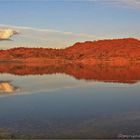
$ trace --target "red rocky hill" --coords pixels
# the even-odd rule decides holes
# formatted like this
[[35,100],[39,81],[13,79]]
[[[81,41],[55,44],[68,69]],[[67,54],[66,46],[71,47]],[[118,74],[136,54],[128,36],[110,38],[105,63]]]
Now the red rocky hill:
[[86,64],[109,63],[115,65],[123,65],[131,61],[139,62],[140,60],[140,40],[139,40],[132,38],[126,38],[124,39],[115,39],[109,40],[89,41],[78,43],[74,44],[74,45],[64,49],[58,49],[38,48],[15,48],[7,50],[0,50],[0,61],[3,62],[13,61],[14,62],[22,62],[29,63],[27,62],[38,63],[58,63],[82,63]]

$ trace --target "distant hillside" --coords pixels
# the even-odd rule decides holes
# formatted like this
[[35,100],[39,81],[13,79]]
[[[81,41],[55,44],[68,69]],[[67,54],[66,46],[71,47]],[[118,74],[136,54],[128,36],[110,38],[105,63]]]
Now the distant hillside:
[[87,60],[88,59],[98,59],[103,60],[110,61],[117,58],[118,59],[123,59],[136,60],[140,60],[140,40],[139,40],[132,38],[127,38],[125,39],[120,39],[106,40],[92,41],[94,42],[89,41],[82,43],[77,43],[72,46],[69,47],[65,49],[66,55],[69,56],[70,59]]
[[103,40],[95,41],[89,41],[81,43],[77,43],[72,46],[69,47],[64,49],[58,49],[38,48],[15,48],[7,50],[1,50],[0,53],[0,61],[3,62],[11,61],[37,63],[67,63],[76,63],[82,63],[86,64],[103,63],[124,64],[129,62],[131,61],[135,61],[139,62],[140,60],[140,40],[139,40],[132,38],[126,38],[124,39]]

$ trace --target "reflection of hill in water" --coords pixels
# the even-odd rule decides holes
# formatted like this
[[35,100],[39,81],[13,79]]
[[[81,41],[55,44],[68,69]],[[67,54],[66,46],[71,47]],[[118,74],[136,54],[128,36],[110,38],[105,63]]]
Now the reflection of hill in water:
[[7,63],[3,64],[0,65],[0,73],[9,73],[17,75],[36,75],[49,74],[62,73],[70,75],[76,78],[77,79],[94,80],[101,81],[113,82],[126,83],[135,83],[140,80],[140,64],[132,64],[121,66],[112,66],[103,64],[97,65],[88,65],[76,64],[68,63],[70,64],[65,64],[47,65],[49,66],[42,65],[38,66],[38,65],[22,65],[14,63],[6,64]]
[[0,81],[0,93],[6,92],[9,93],[13,92],[17,90],[17,88],[12,85],[9,81]]

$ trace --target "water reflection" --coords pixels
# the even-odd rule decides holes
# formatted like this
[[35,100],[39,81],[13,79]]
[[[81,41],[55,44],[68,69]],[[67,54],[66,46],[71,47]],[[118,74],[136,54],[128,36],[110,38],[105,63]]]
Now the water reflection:
[[[98,65],[92,65],[70,64],[58,65],[60,64],[45,66],[41,65],[39,66],[32,64],[29,65],[12,63],[0,63],[0,77],[2,81],[0,83],[0,93],[5,93],[0,96],[5,98],[0,98],[0,138],[73,138],[117,138],[119,134],[132,134],[135,132],[139,135],[140,125],[140,110],[139,112],[140,104],[139,100],[140,98],[139,89],[140,85],[138,82],[140,79],[140,65],[136,64],[132,64],[123,66],[105,65],[106,64]],[[16,95],[17,91],[19,96],[11,96],[12,94]],[[38,93],[36,94],[24,94],[26,93]],[[11,94],[4,94],[6,93],[13,93]]]
[[57,91],[51,92],[51,94],[46,94],[38,92],[39,94],[24,95],[18,96],[9,96],[6,98],[0,98],[0,113],[1,111],[0,120],[0,128],[7,128],[15,138],[31,138],[88,138],[116,138],[120,134],[133,134],[134,132],[139,135],[140,125],[140,113],[139,109],[140,103],[139,101],[140,97],[139,90],[139,86],[136,84],[132,89],[131,87],[120,89],[114,90],[110,85],[106,86],[99,85],[96,87],[83,88],[73,89],[68,89]]
[[17,91],[20,89],[18,88],[13,86],[10,81],[0,81],[0,93],[13,93],[11,92]]
[[116,66],[112,65],[112,66],[104,64],[96,65],[90,65],[74,64],[72,63],[68,64],[64,64],[58,65],[60,64],[50,65],[36,65],[32,64],[28,65],[27,64],[9,63],[1,63],[0,66],[0,73],[8,73],[16,75],[34,75],[53,74],[57,73],[66,74],[74,77],[77,79],[94,80],[98,81],[111,82],[126,83],[130,83],[130,84],[138,82],[140,79],[140,64],[135,64],[133,63],[128,65],[120,66]]

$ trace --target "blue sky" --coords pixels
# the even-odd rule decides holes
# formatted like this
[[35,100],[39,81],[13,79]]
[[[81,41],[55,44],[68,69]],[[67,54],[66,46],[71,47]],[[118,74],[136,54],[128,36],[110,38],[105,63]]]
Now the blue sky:
[[109,0],[82,1],[41,1],[2,1],[0,4],[0,24],[18,26],[30,27],[40,29],[51,29],[60,31],[65,32],[80,33],[92,35],[96,38],[90,39],[92,38],[84,38],[90,40],[108,38],[114,38],[133,37],[140,38],[140,3],[136,0],[113,0],[107,1]]

